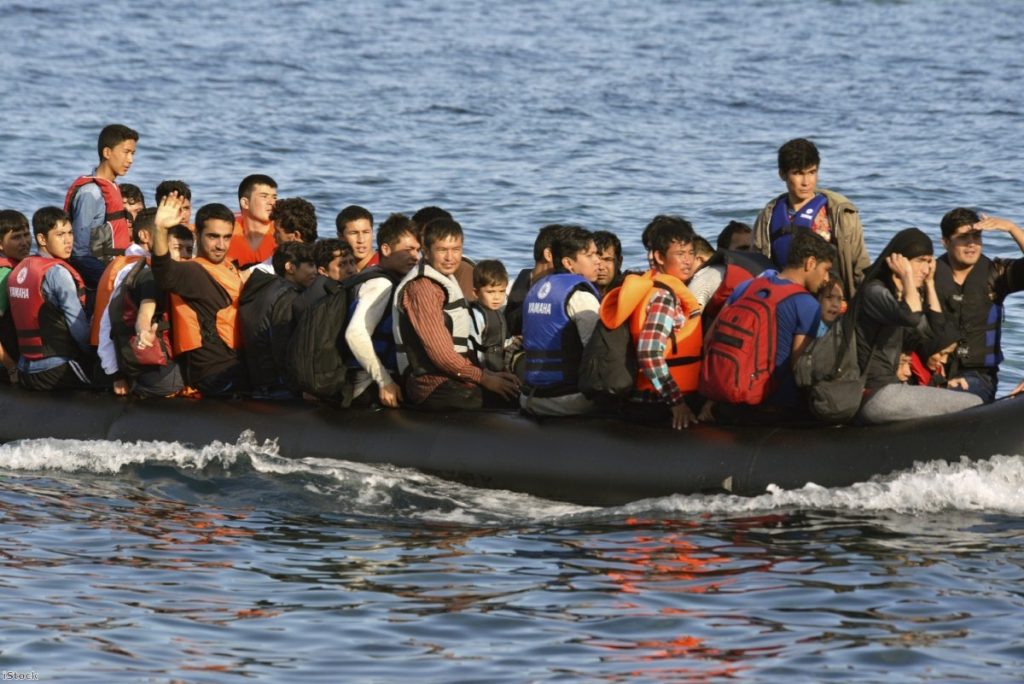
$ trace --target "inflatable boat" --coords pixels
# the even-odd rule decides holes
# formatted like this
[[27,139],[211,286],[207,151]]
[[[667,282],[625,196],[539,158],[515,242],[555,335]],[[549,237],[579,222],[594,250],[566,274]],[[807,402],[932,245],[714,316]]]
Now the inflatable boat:
[[534,418],[510,411],[433,414],[404,410],[343,410],[320,404],[239,400],[135,400],[88,393],[36,393],[0,387],[0,441],[47,437],[92,440],[154,440],[204,445],[216,440],[234,443],[243,431],[251,429],[259,440],[276,439],[285,457],[320,457],[411,468],[474,486],[523,492],[550,499],[597,505],[616,505],[644,498],[707,492],[759,495],[771,484],[791,490],[812,482],[825,487],[843,486],[914,466],[918,461],[973,459],[1024,453],[1024,399],[1006,399],[958,414],[874,427],[723,427],[704,424],[682,432],[605,418]]

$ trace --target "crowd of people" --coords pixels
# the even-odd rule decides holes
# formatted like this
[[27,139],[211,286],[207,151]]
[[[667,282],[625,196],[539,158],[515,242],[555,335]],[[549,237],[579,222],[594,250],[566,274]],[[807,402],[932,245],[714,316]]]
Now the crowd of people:
[[851,333],[864,386],[857,420],[878,423],[957,411],[994,400],[1002,356],[1000,337],[1005,297],[1024,288],[1024,259],[987,258],[982,252],[984,233],[1007,232],[1024,253],[1024,231],[1011,221],[956,207],[941,217],[939,238],[946,253],[936,258],[932,238],[914,227],[898,232],[873,263],[869,260],[858,210],[848,198],[818,186],[819,152],[808,139],[789,140],[778,151],[778,174],[786,190],[766,204],[752,226],[732,220],[712,244],[679,215],[656,215],[642,232],[648,270],[623,272],[621,242],[615,234],[570,224],[544,225],[534,240],[533,265],[511,278],[500,260],[465,257],[466,234],[450,212],[435,206],[389,215],[376,229],[370,210],[348,205],[335,217],[336,237],[321,238],[315,206],[301,197],[279,198],[277,183],[267,174],[248,175],[238,186],[238,211],[214,202],[192,212],[190,187],[182,180],[161,181],[149,208],[139,187],[117,181],[130,169],[140,136],[129,127],[112,123],[98,137],[99,166],[70,184],[63,207],[42,207],[29,219],[11,208],[0,212],[0,356],[9,382],[34,391],[87,388],[140,397],[204,397],[242,395],[270,399],[299,398],[355,406],[440,410],[515,407],[534,415],[561,416],[609,412],[680,429],[704,421],[788,421],[813,418],[792,371],[799,357],[843,321]]

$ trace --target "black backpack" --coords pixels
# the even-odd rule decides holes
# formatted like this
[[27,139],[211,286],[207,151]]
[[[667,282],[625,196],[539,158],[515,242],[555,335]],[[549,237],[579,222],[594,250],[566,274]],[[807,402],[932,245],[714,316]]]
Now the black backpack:
[[351,399],[351,384],[347,382],[348,370],[341,352],[342,341],[348,318],[350,289],[343,283],[332,283],[326,285],[327,295],[308,307],[299,319],[289,342],[286,363],[287,376],[292,389],[310,394],[323,399]]
[[597,401],[611,402],[624,400],[630,396],[635,386],[638,370],[636,347],[629,330],[629,318],[624,323],[612,329],[599,320],[591,337],[583,351],[580,364],[578,380],[578,388],[587,398]]

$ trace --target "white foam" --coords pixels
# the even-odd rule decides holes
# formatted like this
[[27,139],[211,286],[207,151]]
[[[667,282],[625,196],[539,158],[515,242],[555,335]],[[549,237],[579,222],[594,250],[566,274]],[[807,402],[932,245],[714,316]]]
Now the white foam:
[[199,449],[176,443],[142,441],[132,442],[40,439],[0,444],[0,467],[8,470],[116,473],[126,466],[148,463],[172,464],[185,469],[201,470],[213,464],[228,470],[242,460],[258,473],[273,476],[298,476],[306,479],[305,490],[343,503],[346,508],[373,513],[387,511],[403,517],[460,524],[519,521],[544,522],[568,522],[575,518],[628,516],[640,513],[737,514],[804,508],[862,511],[927,512],[949,510],[1024,513],[1024,459],[1020,456],[995,456],[988,460],[924,463],[905,473],[839,488],[826,488],[811,484],[793,491],[771,487],[763,496],[747,497],[721,495],[675,496],[646,500],[611,509],[600,509],[550,501],[507,491],[477,489],[449,482],[414,470],[329,459],[282,457],[275,441],[257,442],[248,430],[234,443],[215,442]]
[[675,496],[637,502],[621,508],[624,512],[651,511],[685,513],[740,514],[796,508],[832,509],[856,511],[933,512],[948,510],[1004,512],[1014,514],[1024,513],[1024,457],[997,455],[989,459],[976,461],[965,458],[956,463],[935,462],[919,463],[909,471],[841,488],[825,488],[812,483],[793,491],[771,486],[766,494],[754,497],[722,496]]

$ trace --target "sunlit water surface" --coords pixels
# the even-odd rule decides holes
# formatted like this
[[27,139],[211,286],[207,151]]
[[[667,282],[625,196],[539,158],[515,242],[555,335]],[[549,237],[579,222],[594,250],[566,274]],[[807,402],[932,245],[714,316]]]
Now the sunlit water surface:
[[[600,510],[460,487],[410,471],[302,459],[243,437],[236,443],[194,448],[183,444],[31,441],[0,448],[0,669],[49,681],[438,681],[1019,681],[1024,675],[1021,589],[1024,458],[1010,453],[981,463],[932,464],[883,480],[832,490],[771,491],[752,499],[677,496]],[[379,217],[436,203],[451,209],[467,231],[467,253],[525,266],[536,228],[555,220],[617,231],[632,265],[643,261],[638,234],[659,211],[684,214],[710,239],[732,218],[748,221],[782,187],[774,171],[776,148],[789,137],[811,136],[823,150],[822,185],[843,191],[860,207],[872,255],[900,228],[916,224],[937,238],[940,215],[961,204],[1022,221],[1024,3],[1009,2],[609,3],[344,2],[114,2],[98,7],[50,0],[0,4],[1,205],[25,211],[60,202],[69,180],[94,164],[96,131],[110,121],[124,121],[143,134],[129,177],[148,194],[163,177],[189,181],[196,206],[216,200],[234,206],[237,182],[249,172],[270,172],[284,197],[302,195],[316,203],[324,236],[341,206],[359,202]],[[1003,390],[1018,380],[1023,366],[1020,303],[1009,300]],[[1010,256],[1017,250],[1006,236],[992,236],[986,251]]]

